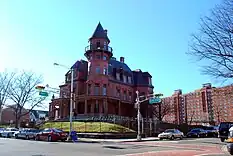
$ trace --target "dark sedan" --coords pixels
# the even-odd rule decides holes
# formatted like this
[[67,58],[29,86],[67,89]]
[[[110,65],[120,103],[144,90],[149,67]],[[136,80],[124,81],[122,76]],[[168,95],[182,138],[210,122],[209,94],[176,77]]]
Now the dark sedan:
[[189,132],[187,133],[187,137],[197,137],[198,138],[203,137],[207,137],[207,133],[204,129],[198,128],[197,129],[193,129]]

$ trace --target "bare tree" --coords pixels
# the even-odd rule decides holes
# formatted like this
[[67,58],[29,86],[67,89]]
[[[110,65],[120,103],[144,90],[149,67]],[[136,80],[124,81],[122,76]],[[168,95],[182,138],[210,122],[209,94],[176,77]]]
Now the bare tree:
[[203,67],[203,74],[212,76],[216,78],[231,79],[233,78],[233,0],[223,0],[222,4],[218,5],[211,11],[211,15],[201,18],[200,28],[200,32],[192,35],[191,50],[187,53],[189,54],[197,59],[197,61],[205,61],[205,65]]
[[[14,83],[11,83],[8,89],[8,93],[9,99],[15,104],[13,105],[7,105],[14,110],[15,116],[15,123],[16,127],[18,127],[20,119],[24,116],[31,112],[35,107],[41,107],[42,105],[42,103],[45,99],[45,97],[40,97],[38,91],[34,88],[42,82],[42,78],[40,77],[39,77],[33,73],[29,72],[21,72],[14,77]],[[29,110],[25,111],[25,106],[29,107]]]
[[215,105],[214,108],[214,113],[217,119],[217,123],[219,124],[221,122],[226,121],[225,116],[224,118],[225,113],[224,112],[224,108],[218,105]]
[[191,125],[193,121],[193,116],[194,118],[195,111],[193,111],[191,115],[190,122],[189,120],[189,125]]
[[158,118],[159,121],[162,121],[165,116],[170,114],[173,113],[173,109],[170,104],[171,103],[164,102],[160,102],[162,103],[157,104],[152,107],[152,114],[157,118]]
[[2,111],[4,104],[5,104],[8,97],[8,91],[9,87],[12,83],[12,79],[14,78],[15,73],[13,72],[9,72],[5,71],[5,72],[0,73],[0,122],[1,124]]

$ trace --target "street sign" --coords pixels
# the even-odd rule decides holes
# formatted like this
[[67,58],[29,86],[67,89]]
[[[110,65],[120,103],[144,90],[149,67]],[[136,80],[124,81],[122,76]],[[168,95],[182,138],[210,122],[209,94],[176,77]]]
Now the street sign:
[[48,92],[42,91],[40,91],[39,94],[40,96],[44,96],[47,97],[48,96]]
[[159,98],[155,98],[157,97],[153,98],[150,98],[149,100],[149,104],[152,104],[161,103],[161,99]]

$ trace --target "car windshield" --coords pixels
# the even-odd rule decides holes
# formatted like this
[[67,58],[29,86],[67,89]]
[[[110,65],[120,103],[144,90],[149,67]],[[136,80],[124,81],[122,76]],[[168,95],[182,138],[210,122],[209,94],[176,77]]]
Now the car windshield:
[[230,128],[233,124],[231,123],[221,123],[219,128],[222,129],[226,129]]
[[195,130],[191,130],[191,132],[200,132],[202,130],[198,129],[193,129]]
[[206,127],[206,130],[215,130],[215,128],[213,127]]
[[59,133],[64,132],[62,130],[58,129],[53,129],[53,131]]
[[174,133],[174,130],[170,129],[163,131],[166,133]]
[[41,130],[32,129],[29,131],[35,133],[40,131]]

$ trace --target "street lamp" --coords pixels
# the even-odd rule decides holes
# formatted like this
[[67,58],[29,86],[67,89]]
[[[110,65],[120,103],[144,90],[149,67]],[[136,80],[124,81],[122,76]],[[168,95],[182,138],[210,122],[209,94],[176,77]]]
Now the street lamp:
[[71,81],[70,96],[70,119],[69,117],[70,124],[70,128],[69,135],[68,139],[70,139],[71,134],[72,130],[72,123],[73,109],[73,91],[74,77],[74,69],[72,67],[70,68],[64,65],[58,64],[59,63],[54,63],[55,66],[60,66],[70,70],[71,72]]

